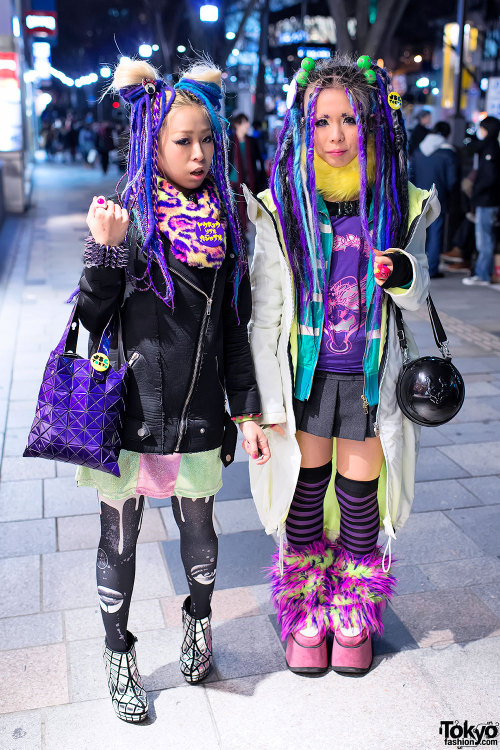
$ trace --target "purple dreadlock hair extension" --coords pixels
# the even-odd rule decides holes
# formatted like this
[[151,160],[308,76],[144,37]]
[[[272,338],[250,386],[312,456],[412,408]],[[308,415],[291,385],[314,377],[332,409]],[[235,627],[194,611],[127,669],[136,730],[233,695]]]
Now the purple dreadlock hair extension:
[[[306,189],[311,197],[312,216],[314,237],[315,243],[317,248],[321,248],[321,237],[320,232],[316,198],[316,184],[314,164],[314,142],[317,100],[321,89],[318,85],[309,99],[306,121],[305,145],[306,147],[306,172],[307,178],[306,185]],[[319,253],[323,278],[322,280],[324,299],[326,299],[328,280],[326,276],[326,270],[323,258],[323,254]]]

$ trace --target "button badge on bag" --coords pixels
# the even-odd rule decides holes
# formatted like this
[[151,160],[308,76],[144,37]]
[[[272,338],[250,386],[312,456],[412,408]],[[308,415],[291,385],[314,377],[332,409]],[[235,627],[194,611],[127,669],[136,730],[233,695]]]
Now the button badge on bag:
[[92,368],[98,372],[104,372],[108,369],[110,364],[109,359],[106,355],[98,352],[98,353],[93,354],[90,361]]

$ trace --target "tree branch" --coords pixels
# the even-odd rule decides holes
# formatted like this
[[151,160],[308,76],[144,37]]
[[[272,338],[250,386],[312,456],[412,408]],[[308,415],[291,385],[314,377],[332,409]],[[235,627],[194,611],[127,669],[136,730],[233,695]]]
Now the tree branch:
[[352,41],[347,28],[347,19],[348,21],[344,0],[328,0],[328,6],[330,14],[335,23],[337,39],[337,50],[346,53],[352,52],[353,46]]

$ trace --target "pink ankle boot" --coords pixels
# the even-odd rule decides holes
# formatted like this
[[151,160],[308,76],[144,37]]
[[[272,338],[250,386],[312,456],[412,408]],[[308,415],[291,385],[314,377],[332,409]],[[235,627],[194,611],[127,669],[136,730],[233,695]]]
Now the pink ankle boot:
[[339,673],[358,674],[363,674],[369,671],[372,661],[372,646],[370,634],[365,627],[360,634],[351,637],[343,635],[339,627],[335,633],[332,649],[331,665],[334,671]]
[[288,635],[286,651],[286,662],[288,667],[292,672],[300,674],[319,674],[325,672],[328,668],[328,662],[326,640],[325,635],[320,635],[319,633],[315,636],[310,637],[302,635],[299,631]]

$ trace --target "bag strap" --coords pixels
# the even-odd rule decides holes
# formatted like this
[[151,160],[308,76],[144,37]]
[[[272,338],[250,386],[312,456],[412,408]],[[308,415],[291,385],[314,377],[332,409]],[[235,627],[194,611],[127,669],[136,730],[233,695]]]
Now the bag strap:
[[[115,317],[117,320],[117,337],[118,365],[120,369],[124,365],[126,361],[123,343],[121,312],[119,306],[111,317],[104,329],[98,346],[96,351],[104,354],[108,356],[111,343],[115,329],[114,325]],[[68,322],[62,337],[55,351],[60,354],[76,354],[80,323],[77,310],[78,299],[76,300]]]
[[[445,331],[430,295],[427,298],[427,305],[434,337],[437,346],[444,358],[451,359],[451,355],[449,349],[449,343]],[[408,348],[408,344],[404,329],[402,312],[400,307],[391,299],[394,309],[397,333],[401,348],[403,357],[403,364],[407,363],[409,359]]]

